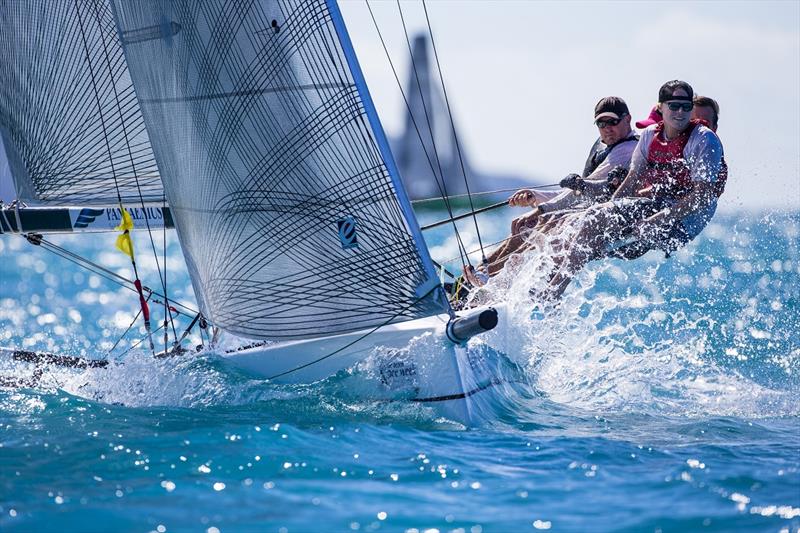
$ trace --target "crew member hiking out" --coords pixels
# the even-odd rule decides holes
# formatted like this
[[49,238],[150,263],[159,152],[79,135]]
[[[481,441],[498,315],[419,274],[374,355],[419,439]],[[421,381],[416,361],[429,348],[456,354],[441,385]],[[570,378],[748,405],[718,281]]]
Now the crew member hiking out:
[[717,134],[697,120],[690,118],[693,107],[693,88],[684,81],[674,80],[664,84],[659,91],[659,109],[664,120],[645,129],[634,151],[630,171],[610,201],[590,207],[585,213],[572,216],[580,227],[575,238],[555,258],[557,268],[541,297],[552,298],[560,296],[573,278],[590,260],[610,256],[635,259],[651,249],[660,249],[668,254],[686,244],[698,235],[715,213],[718,197],[722,191],[720,176],[723,149]]
[[584,208],[601,201],[607,201],[626,174],[639,136],[631,129],[631,116],[627,105],[621,97],[609,96],[599,100],[594,108],[594,122],[600,135],[589,152],[582,175],[570,174],[560,181],[562,191],[544,192],[531,189],[522,189],[514,193],[508,200],[511,207],[532,207],[531,211],[513,220],[510,236],[488,256],[486,264],[481,266],[476,274],[470,267],[465,267],[465,277],[474,286],[481,285],[504,268],[507,260],[514,254],[519,254],[531,248],[535,243],[530,237],[534,234],[548,234],[560,229],[562,222],[566,220],[565,211]]

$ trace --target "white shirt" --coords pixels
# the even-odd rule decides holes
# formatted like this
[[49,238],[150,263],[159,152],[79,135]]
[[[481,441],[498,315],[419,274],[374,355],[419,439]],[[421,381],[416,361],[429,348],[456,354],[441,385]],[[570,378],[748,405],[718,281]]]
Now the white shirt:
[[[697,125],[693,130],[683,151],[684,157],[689,168],[690,177],[692,181],[714,183],[718,180],[723,155],[723,148],[719,137],[710,129],[702,125]],[[717,200],[715,196],[709,204],[682,219],[681,223],[690,238],[694,238],[714,215],[717,205]],[[644,172],[647,165],[647,153],[653,140],[657,125],[653,124],[643,131],[634,151],[631,164],[631,172]]]
[[[603,184],[607,182],[609,172],[618,166],[629,167],[633,152],[638,145],[634,141],[626,141],[615,145],[607,156],[593,172],[584,179],[589,182]],[[561,191],[549,191],[545,194],[534,192],[541,212],[546,213],[569,208],[585,203],[589,199],[584,195],[578,195],[575,191],[569,189]],[[626,139],[631,139],[636,134],[632,131]],[[545,201],[540,200],[540,195]]]

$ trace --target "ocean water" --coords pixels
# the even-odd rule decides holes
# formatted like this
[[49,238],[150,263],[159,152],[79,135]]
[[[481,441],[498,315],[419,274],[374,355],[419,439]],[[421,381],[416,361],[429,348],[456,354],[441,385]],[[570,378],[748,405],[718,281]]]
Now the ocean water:
[[[720,214],[696,241],[667,260],[654,252],[635,262],[612,260],[592,263],[567,291],[559,307],[542,309],[531,302],[525,289],[540,268],[533,252],[514,275],[498,279],[492,289],[508,300],[512,318],[491,334],[514,339],[504,350],[503,384],[475,398],[482,418],[470,425],[446,418],[428,406],[366,400],[357,395],[363,375],[356,369],[312,386],[274,386],[232,369],[212,352],[156,361],[131,343],[140,338],[138,327],[107,355],[138,310],[133,293],[15,236],[0,236],[0,345],[109,359],[117,363],[108,369],[48,370],[28,387],[0,387],[0,531],[461,531],[800,531],[800,213]],[[113,249],[113,236],[53,238],[55,243],[129,277],[127,258]],[[169,238],[169,293],[191,305],[192,295],[177,244]],[[508,212],[482,216],[483,244],[499,241],[508,227]],[[156,263],[146,252],[151,243],[137,234],[140,270],[146,285],[156,286]],[[435,258],[458,256],[444,229],[428,236]],[[24,364],[0,359],[0,377],[31,381],[33,371]],[[467,349],[490,350],[478,338]],[[476,235],[465,236],[469,248],[477,245]],[[425,212],[423,223],[442,215]]]

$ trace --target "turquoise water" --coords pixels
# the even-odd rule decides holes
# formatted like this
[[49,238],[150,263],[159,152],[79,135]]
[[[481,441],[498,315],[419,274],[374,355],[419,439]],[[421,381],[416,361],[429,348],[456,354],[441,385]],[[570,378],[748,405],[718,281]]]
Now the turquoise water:
[[[654,252],[637,262],[594,262],[566,292],[562,305],[541,315],[526,308],[526,299],[515,297],[522,274],[504,288],[519,314],[511,323],[498,326],[518,341],[504,354],[514,363],[502,377],[510,383],[479,399],[484,418],[469,428],[425,406],[365,401],[354,392],[366,377],[353,370],[313,386],[272,386],[229,368],[213,352],[156,362],[138,348],[121,357],[131,342],[123,341],[109,358],[123,363],[110,370],[48,371],[33,388],[0,388],[0,528],[4,531],[460,531],[755,531],[800,531],[800,214],[761,213],[735,217],[720,215],[694,244],[666,261]],[[14,236],[0,236],[0,345],[103,358],[137,312],[134,294]],[[113,250],[113,235],[94,239],[63,237],[55,241],[128,276],[124,255]],[[192,298],[175,242],[168,246],[171,293],[191,304]],[[499,240],[507,227],[508,215],[484,216],[484,243]],[[458,255],[443,232],[430,235],[432,251],[439,259]],[[31,377],[29,369],[4,360],[0,365],[2,376]],[[142,279],[155,287],[155,263],[141,252]],[[137,235],[139,251],[150,246]]]

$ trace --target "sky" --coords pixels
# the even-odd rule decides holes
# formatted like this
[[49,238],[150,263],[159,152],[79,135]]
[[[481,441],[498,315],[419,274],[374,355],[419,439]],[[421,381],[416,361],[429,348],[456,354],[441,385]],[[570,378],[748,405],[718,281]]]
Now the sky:
[[[796,0],[773,2],[632,2],[427,0],[428,14],[460,140],[474,165],[482,171],[518,173],[544,183],[556,182],[567,173],[581,171],[589,148],[597,136],[592,114],[595,103],[603,96],[614,95],[624,97],[635,120],[645,118],[657,98],[659,86],[671,79],[687,80],[698,93],[716,98],[721,108],[719,130],[730,172],[728,187],[720,202],[720,210],[755,209],[774,207],[800,209],[800,2]],[[404,102],[364,0],[341,0],[340,5],[376,107],[387,134],[397,135],[402,127]],[[369,0],[379,28],[404,84],[409,64],[409,54],[396,1]],[[422,2],[418,0],[400,2],[409,34],[427,30]]]

